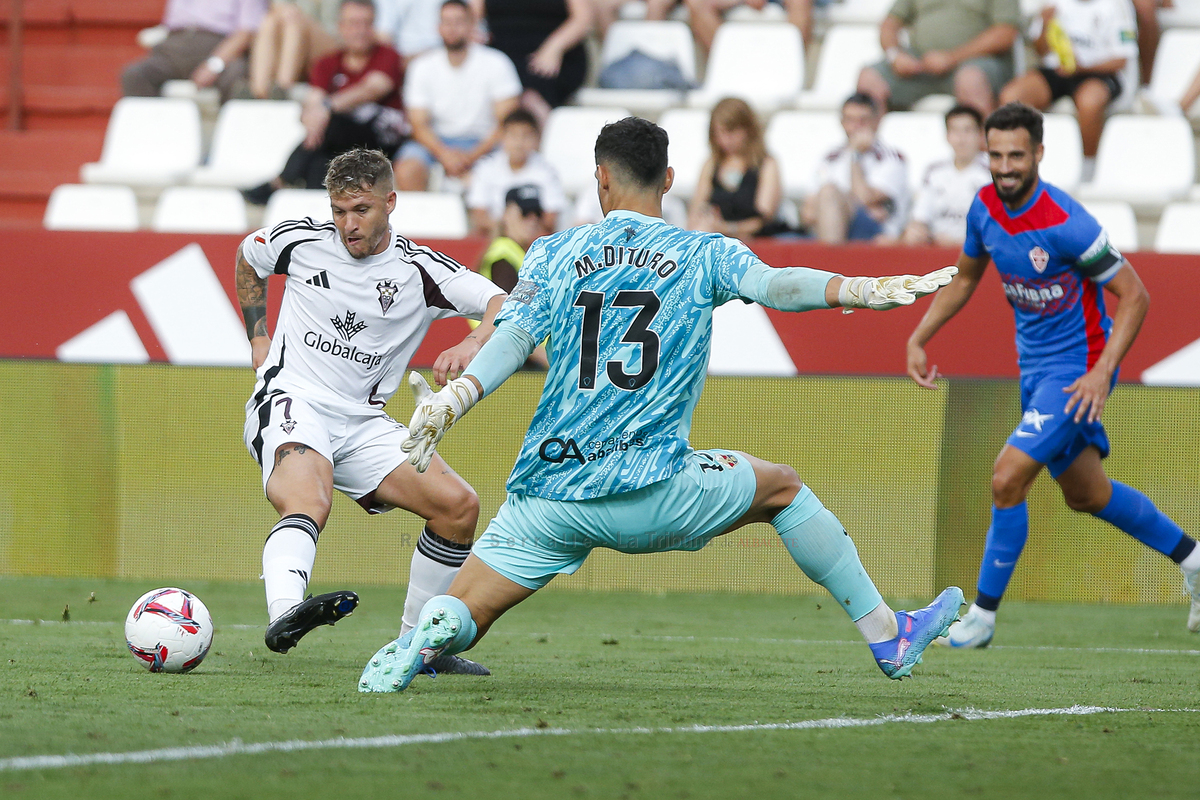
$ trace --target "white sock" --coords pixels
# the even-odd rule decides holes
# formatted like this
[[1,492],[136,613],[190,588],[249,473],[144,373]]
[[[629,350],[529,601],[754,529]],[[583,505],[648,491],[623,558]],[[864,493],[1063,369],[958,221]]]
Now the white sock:
[[972,602],[967,614],[974,614],[990,625],[994,626],[996,619],[996,611],[983,609]]
[[315,558],[319,530],[315,522],[308,515],[294,514],[283,518],[275,525],[264,546],[263,555],[263,571],[269,620],[273,621],[303,600]]
[[1200,570],[1200,545],[1193,549],[1191,553],[1180,562],[1179,567],[1186,573],[1192,573]]
[[470,552],[470,546],[456,543],[436,535],[426,527],[421,533],[411,561],[409,579],[400,633],[401,637],[415,626],[425,603],[434,596],[445,594]]
[[863,617],[855,621],[856,626],[869,644],[877,643],[894,639],[898,634],[898,626],[895,616],[895,612],[884,602],[880,602],[878,606]]

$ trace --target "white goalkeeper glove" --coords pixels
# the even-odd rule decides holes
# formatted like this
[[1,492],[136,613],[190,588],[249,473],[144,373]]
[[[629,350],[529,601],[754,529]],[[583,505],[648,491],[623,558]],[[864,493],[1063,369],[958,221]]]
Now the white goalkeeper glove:
[[949,283],[958,271],[957,266],[947,266],[922,276],[910,275],[879,277],[866,277],[844,278],[839,290],[838,297],[840,305],[845,309],[866,308],[877,310],[886,310],[914,303],[916,299],[932,293]]
[[437,446],[444,434],[468,410],[479,401],[481,394],[472,381],[465,378],[459,378],[449,382],[443,389],[434,394],[424,378],[417,371],[412,371],[408,377],[416,402],[416,407],[409,424],[408,437],[401,445],[401,449],[408,454],[408,460],[423,474],[427,469]]

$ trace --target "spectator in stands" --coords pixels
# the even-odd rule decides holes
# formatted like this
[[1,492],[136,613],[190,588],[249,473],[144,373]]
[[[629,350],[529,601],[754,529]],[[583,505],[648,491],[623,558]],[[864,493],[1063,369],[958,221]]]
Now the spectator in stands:
[[441,8],[439,30],[443,45],[412,60],[404,86],[405,105],[412,128],[412,139],[397,153],[395,170],[397,190],[424,191],[427,185],[429,171],[435,163],[440,163],[450,178],[465,178],[478,160],[495,148],[501,137],[500,121],[517,108],[522,89],[517,73],[508,57],[495,49],[473,42],[474,16],[464,0],[446,0]]
[[1174,6],[1173,0],[1132,0],[1135,10],[1140,69],[1140,81],[1144,86],[1150,83],[1161,31],[1156,12],[1159,7],[1169,8]]
[[734,8],[744,5],[753,9],[760,10],[767,6],[769,1],[774,1],[783,6],[788,20],[798,28],[806,45],[811,41],[813,17],[813,0],[684,0],[689,12],[689,21],[695,40],[705,53],[710,50],[717,30],[724,20],[725,14]]
[[288,99],[291,90],[320,58],[338,49],[337,28],[337,14],[341,0],[275,0],[255,35],[249,59],[249,87],[251,95],[258,99]]
[[555,230],[559,216],[568,206],[557,172],[539,152],[540,132],[535,118],[527,109],[517,108],[503,120],[500,148],[481,159],[474,168],[466,201],[470,214],[473,234],[492,237],[497,234],[510,192],[516,187],[532,187],[537,190],[538,217],[549,230]]
[[856,93],[845,101],[842,111],[842,124],[847,136],[846,144],[830,152],[817,167],[815,184],[820,188],[805,201],[801,218],[823,243],[837,244],[850,240],[895,239],[901,232],[908,200],[907,168],[902,154],[878,140],[877,132],[881,116],[875,102],[868,94]]
[[1192,107],[1200,97],[1200,71],[1198,71],[1185,91],[1178,104],[1164,102],[1160,99],[1155,99],[1155,104],[1160,113],[1187,116]]
[[439,32],[440,11],[443,0],[376,0],[377,12],[376,30],[380,40],[390,44],[403,56],[406,65],[414,58],[422,53],[436,49],[443,45]]
[[723,98],[714,108],[710,117],[709,138],[711,153],[701,171],[688,215],[688,227],[693,230],[706,230],[741,239],[781,232],[785,228],[776,221],[782,196],[780,169],[777,162],[766,151],[762,128],[754,112],[746,102],[737,98]]
[[305,101],[301,117],[306,133],[304,140],[290,156],[281,175],[272,181],[244,192],[246,199],[253,203],[264,204],[275,190],[288,186],[321,189],[328,164],[337,155],[358,147],[394,152],[407,130],[398,90],[402,81],[402,68],[399,54],[390,47],[377,44],[374,37],[374,7],[371,0],[342,0],[339,12],[338,27],[344,48],[319,59],[310,73],[311,90]]
[[593,25],[593,0],[471,0],[473,7],[485,20],[491,36],[491,45],[509,57],[516,68],[523,88],[522,103],[534,113],[543,124],[552,108],[565,104],[586,79],[588,68],[587,54],[583,42]]
[[[1083,180],[1090,180],[1108,106],[1126,92],[1134,92],[1137,55],[1136,27],[1128,0],[1047,0],[1030,33],[1040,58],[1040,65],[1009,83],[1001,93],[1000,103],[1022,102],[1041,110],[1047,109],[1054,101],[1066,96],[1072,97],[1076,107],[1084,154]],[[1066,38],[1047,34],[1059,29]]]
[[930,166],[916,195],[911,216],[902,238],[903,244],[960,247],[965,239],[967,213],[979,189],[991,182],[983,132],[983,118],[974,107],[957,105],[945,115],[947,138],[953,152],[953,159],[936,162]]
[[226,100],[245,77],[247,70],[245,55],[266,12],[267,0],[168,0],[162,24],[170,31],[165,39],[153,48],[145,59],[129,65],[121,74],[122,89],[125,96],[158,96],[165,82],[175,79],[191,79],[200,89],[216,85]]
[[[880,108],[906,109],[923,97],[934,93],[953,94],[958,103],[975,107],[985,116],[995,107],[997,94],[1012,76],[1012,50],[1021,20],[1018,0],[897,0],[881,25],[880,40],[886,56],[884,61],[865,68],[859,76],[858,90],[873,97]],[[908,35],[908,48],[900,46],[900,34],[906,28]]]

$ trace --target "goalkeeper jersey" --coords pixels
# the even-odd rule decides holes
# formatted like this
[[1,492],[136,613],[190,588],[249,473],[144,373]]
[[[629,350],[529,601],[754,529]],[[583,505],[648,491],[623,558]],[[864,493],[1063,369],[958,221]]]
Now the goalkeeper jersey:
[[1123,265],[1124,259],[1097,221],[1067,193],[1042,181],[1035,190],[1031,199],[1019,209],[1009,209],[1000,199],[992,183],[979,191],[968,213],[964,253],[971,257],[990,256],[997,267],[1006,296],[1015,313],[1018,359],[1021,370],[1063,370],[1083,373],[1094,365],[1107,342],[1112,322],[1106,311],[1102,287]]
[[508,483],[508,492],[559,500],[581,500],[631,491],[671,477],[683,467],[694,408],[704,385],[710,349],[712,308],[734,298],[751,301],[739,292],[741,277],[759,260],[744,244],[717,234],[681,230],[660,219],[618,209],[597,224],[577,227],[536,241],[527,252],[520,279],[497,319],[513,322],[538,341],[550,336],[549,370],[541,398]]

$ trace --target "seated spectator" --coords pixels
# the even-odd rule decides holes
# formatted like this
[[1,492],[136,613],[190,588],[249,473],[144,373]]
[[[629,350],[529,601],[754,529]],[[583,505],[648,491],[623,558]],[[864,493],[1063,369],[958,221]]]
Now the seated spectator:
[[952,159],[936,162],[928,168],[921,187],[917,192],[909,222],[903,233],[902,242],[908,245],[931,245],[960,247],[965,239],[966,215],[979,189],[991,182],[983,132],[983,118],[975,108],[955,105],[945,116],[947,139],[954,154]]
[[[1012,76],[1012,46],[1017,39],[1020,14],[1018,0],[897,0],[881,24],[880,39],[886,60],[863,69],[857,91],[871,95],[880,109],[906,109],[921,98],[936,93],[953,94],[959,104],[973,106],[986,116],[994,108],[999,91]],[[900,47],[900,34],[906,28],[910,46]]]
[[555,231],[560,214],[568,205],[558,176],[554,169],[539,152],[540,134],[535,118],[527,109],[518,108],[503,119],[500,149],[480,159],[474,168],[466,201],[474,234],[489,237],[496,236],[510,191],[517,187],[532,187],[536,189],[540,218],[549,230]]
[[847,136],[847,143],[829,153],[818,166],[815,183],[820,188],[805,201],[801,217],[823,243],[837,244],[850,240],[894,239],[901,233],[908,201],[907,168],[902,154],[878,140],[877,133],[881,116],[872,97],[857,92],[844,102],[841,122]]
[[340,4],[339,0],[276,0],[259,27],[250,52],[249,69],[249,85],[251,96],[260,99],[287,99],[291,90],[311,68],[317,60],[338,48],[337,29],[337,11]]
[[[724,20],[725,13],[741,5],[760,10],[768,5],[769,0],[684,0],[689,12],[689,21],[696,42],[705,53],[710,50],[717,30]],[[789,21],[800,30],[805,46],[810,43],[813,24],[813,0],[770,0],[783,6]]]
[[443,44],[439,32],[439,17],[443,0],[376,0],[377,12],[376,30],[380,40],[393,46],[403,57],[406,65],[415,57],[425,52],[439,48]]
[[726,98],[718,102],[711,113],[709,133],[711,155],[702,168],[688,214],[689,229],[711,231],[741,239],[777,233],[783,228],[776,220],[782,196],[780,169],[776,160],[767,154],[761,126],[753,111],[745,101],[735,98]]
[[448,177],[464,179],[478,160],[495,148],[501,137],[500,121],[518,107],[521,86],[517,73],[508,57],[495,49],[473,42],[474,16],[463,0],[446,0],[441,8],[439,31],[443,45],[412,60],[404,86],[405,105],[412,128],[412,139],[397,153],[395,169],[397,190],[422,191],[426,189],[429,171],[435,163],[441,163]]
[[1132,0],[1136,18],[1137,39],[1140,67],[1140,80],[1143,87],[1150,84],[1154,62],[1161,35],[1161,28],[1156,15],[1158,7],[1173,7],[1173,0]]
[[264,204],[275,190],[289,186],[313,189],[321,188],[329,162],[338,155],[358,147],[394,152],[402,140],[406,127],[399,94],[403,74],[399,54],[389,47],[377,44],[374,37],[374,8],[371,0],[341,0],[338,23],[343,49],[325,56],[314,65],[310,77],[311,90],[305,101],[301,118],[306,131],[305,139],[290,156],[281,175],[272,181],[244,192],[247,201]]
[[228,99],[245,78],[247,70],[245,55],[266,12],[267,0],[168,0],[162,24],[170,31],[165,39],[153,48],[146,58],[127,66],[121,77],[122,89],[125,96],[158,96],[167,80],[190,79],[200,88],[217,86],[223,100]]
[[[1072,96],[1076,107],[1084,154],[1084,181],[1090,180],[1108,106],[1126,92],[1136,92],[1135,76],[1137,53],[1136,30],[1128,0],[1047,0],[1031,31],[1035,48],[1041,57],[1040,65],[1009,83],[1001,93],[1001,103],[1023,102],[1043,111],[1061,97]],[[1047,33],[1060,30],[1066,36],[1054,39]]]
[[587,52],[583,42],[593,25],[593,0],[472,0],[473,6],[485,21],[491,36],[491,45],[509,57],[515,66],[524,90],[521,103],[531,110],[543,124],[551,109],[565,104],[586,79],[588,68]]

